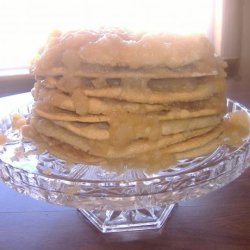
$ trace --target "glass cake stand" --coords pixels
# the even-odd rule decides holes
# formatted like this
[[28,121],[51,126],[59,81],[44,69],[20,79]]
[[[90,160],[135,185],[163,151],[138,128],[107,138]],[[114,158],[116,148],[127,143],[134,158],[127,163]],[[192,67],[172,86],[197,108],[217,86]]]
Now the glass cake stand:
[[[70,164],[45,152],[38,152],[32,143],[22,140],[19,132],[11,130],[11,120],[12,114],[0,120],[0,132],[5,133],[8,139],[6,144],[0,147],[0,179],[16,191],[47,202],[76,208],[103,233],[125,231],[157,229],[162,226],[170,214],[175,204],[180,201],[200,196],[222,187],[241,175],[250,164],[250,141],[249,137],[245,139],[240,147],[234,147],[226,145],[220,146],[211,154],[193,159],[179,161],[176,165],[169,168],[160,170],[150,174],[141,169],[125,169],[121,172],[109,171],[101,167],[82,164]],[[243,110],[249,113],[248,109],[235,101],[227,100],[229,112]],[[15,111],[26,116],[30,114],[30,104]]]

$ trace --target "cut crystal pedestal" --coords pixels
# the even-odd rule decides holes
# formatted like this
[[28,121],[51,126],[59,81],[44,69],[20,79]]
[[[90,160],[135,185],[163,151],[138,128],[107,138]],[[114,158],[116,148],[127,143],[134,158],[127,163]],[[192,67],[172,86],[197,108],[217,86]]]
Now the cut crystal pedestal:
[[79,212],[84,215],[84,217],[88,219],[91,223],[103,233],[115,232],[128,231],[135,231],[151,229],[157,229],[161,228],[164,223],[169,216],[171,212],[175,205],[176,204],[172,204],[172,205],[160,207],[156,207],[132,210],[117,211],[111,210],[93,210],[89,211],[84,209],[78,209]]

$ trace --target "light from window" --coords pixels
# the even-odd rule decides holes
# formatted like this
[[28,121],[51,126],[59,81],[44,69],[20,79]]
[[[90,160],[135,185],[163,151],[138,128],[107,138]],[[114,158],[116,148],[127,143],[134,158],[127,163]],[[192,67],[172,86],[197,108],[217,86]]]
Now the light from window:
[[0,68],[14,68],[27,67],[30,61],[38,49],[46,40],[48,33],[53,29],[69,30],[71,29],[96,28],[101,26],[116,27],[124,27],[134,30],[151,31],[158,32],[162,31],[169,32],[202,32],[208,34],[211,30],[212,10],[213,0],[153,0],[149,1],[143,0],[128,0],[124,1],[114,0],[96,0],[62,1],[45,0],[41,1],[33,0],[2,0],[0,8]]

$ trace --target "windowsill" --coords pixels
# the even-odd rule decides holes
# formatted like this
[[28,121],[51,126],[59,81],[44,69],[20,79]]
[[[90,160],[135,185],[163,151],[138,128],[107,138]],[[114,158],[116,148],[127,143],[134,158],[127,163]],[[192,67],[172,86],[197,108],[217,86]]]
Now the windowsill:
[[23,79],[31,78],[33,76],[30,73],[28,68],[16,68],[12,69],[0,69],[0,81],[8,79],[7,80],[11,79],[10,78],[14,79],[18,78],[18,79],[22,78]]
[[33,86],[34,84],[34,76],[29,72],[28,68],[18,68],[14,69],[0,69],[0,97],[19,93],[29,92]]

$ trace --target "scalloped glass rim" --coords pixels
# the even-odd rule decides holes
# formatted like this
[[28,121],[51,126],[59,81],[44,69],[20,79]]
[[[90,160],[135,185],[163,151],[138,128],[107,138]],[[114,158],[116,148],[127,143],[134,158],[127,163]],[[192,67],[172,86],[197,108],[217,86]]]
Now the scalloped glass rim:
[[[38,171],[36,165],[32,168],[26,167],[27,162],[20,160],[20,167],[16,167],[12,162],[3,157],[3,149],[0,154],[0,177],[11,186],[17,189],[23,187],[36,189],[45,191],[46,189],[51,194],[55,192],[62,193],[67,197],[81,195],[85,197],[130,197],[171,193],[179,191],[180,193],[176,199],[169,200],[169,204],[192,196],[192,194],[187,194],[187,190],[195,188],[202,190],[201,186],[207,186],[207,191],[203,190],[196,194],[194,189],[194,196],[198,196],[211,190],[216,189],[216,179],[220,179],[224,176],[229,175],[227,179],[224,183],[220,183],[217,188],[222,186],[230,182],[242,173],[249,162],[250,156],[249,147],[250,149],[250,139],[246,138],[243,144],[238,148],[234,148],[226,145],[222,145],[209,155],[190,160],[183,160],[179,162],[180,165],[160,171],[152,176],[148,176],[140,170],[130,170],[120,176],[121,179],[115,179],[106,171],[100,173],[105,175],[103,178],[96,180],[93,175],[89,177],[91,179],[83,179],[64,178],[60,175],[56,176],[46,175]],[[0,132],[7,132],[11,125],[10,118],[12,114],[18,112],[24,114],[29,114],[31,109],[31,105],[20,107],[19,109],[0,121]],[[227,103],[229,111],[243,110],[249,113],[247,108],[238,103],[228,99]],[[13,146],[16,143],[20,143],[21,139],[18,133],[10,133],[11,143],[4,148]],[[64,200],[55,203],[71,205],[75,202],[69,203]],[[62,161],[53,156],[49,156],[49,160],[54,159]],[[210,189],[209,182],[214,183]],[[28,192],[32,197],[32,189]],[[230,174],[235,178],[229,179]],[[46,199],[43,196],[39,199]],[[54,202],[48,199],[47,199],[48,202]],[[238,171],[236,175],[233,171]],[[90,169],[85,170],[90,172]]]

